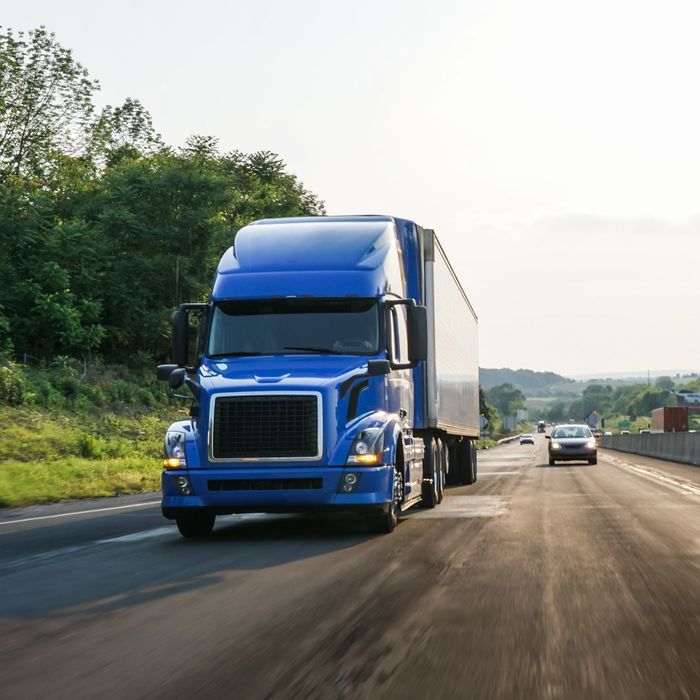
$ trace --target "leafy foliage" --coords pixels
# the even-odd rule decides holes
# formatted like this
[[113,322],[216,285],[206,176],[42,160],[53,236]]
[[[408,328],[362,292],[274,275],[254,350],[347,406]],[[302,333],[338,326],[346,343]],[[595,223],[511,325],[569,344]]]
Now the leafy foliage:
[[510,383],[505,383],[490,389],[487,394],[488,400],[499,412],[503,416],[507,416],[514,415],[518,409],[524,408],[525,402],[525,394]]
[[205,300],[217,260],[232,242],[236,230],[257,217],[323,214],[323,204],[288,171],[282,159],[270,151],[221,153],[214,136],[192,136],[180,151],[166,146],[152,124],[151,116],[139,101],[128,97],[120,107],[107,106],[97,115],[92,99],[99,86],[54,36],[41,27],[26,34],[8,29],[0,33],[0,245],[3,251],[0,262],[0,355],[50,360],[58,356],[103,357],[110,361],[128,362],[139,352],[153,359],[168,355],[168,317],[178,302]]
[[489,368],[480,368],[480,382],[486,390],[490,390],[499,385],[507,383],[511,384],[527,395],[548,396],[554,386],[572,381],[554,372],[539,372],[527,369],[519,369],[515,370],[508,368],[493,369]]

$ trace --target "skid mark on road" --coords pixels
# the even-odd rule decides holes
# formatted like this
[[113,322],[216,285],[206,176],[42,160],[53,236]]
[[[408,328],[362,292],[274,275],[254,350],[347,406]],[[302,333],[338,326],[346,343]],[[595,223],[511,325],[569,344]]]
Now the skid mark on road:
[[498,476],[515,476],[520,474],[522,472],[516,471],[484,471],[480,468],[478,474],[479,478],[483,477]]
[[116,537],[104,539],[73,546],[64,547],[0,563],[0,574],[7,573],[44,564],[53,560],[87,550],[96,548],[101,545],[134,542],[142,540],[165,536],[177,536],[177,531],[174,526],[167,526]]
[[417,510],[406,514],[406,518],[429,518],[446,519],[496,517],[505,513],[507,506],[506,498],[501,496],[485,495],[475,495],[473,496],[446,496],[442,504],[433,509]]
[[172,525],[164,527],[138,532],[116,537],[103,539],[97,541],[96,544],[102,544],[121,543],[134,542],[149,539],[166,535],[172,535],[176,534],[175,528]]

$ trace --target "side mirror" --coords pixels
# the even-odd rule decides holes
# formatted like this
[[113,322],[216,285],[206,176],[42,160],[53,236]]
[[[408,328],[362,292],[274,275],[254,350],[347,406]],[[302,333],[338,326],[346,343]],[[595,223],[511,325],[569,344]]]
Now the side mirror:
[[550,440],[551,440],[551,435],[545,435],[545,439]]
[[188,354],[188,330],[189,332],[187,311],[181,306],[172,314],[171,319],[173,338],[173,358],[178,367],[183,367],[187,366]]
[[369,360],[368,365],[367,374],[371,376],[387,375],[390,371],[390,362],[387,360]]
[[409,354],[411,362],[415,366],[418,362],[427,360],[428,352],[428,333],[427,310],[426,306],[410,306],[407,308],[408,314]]
[[156,376],[158,380],[163,381],[168,380],[171,374],[178,366],[175,364],[165,364],[156,366]]
[[183,367],[178,367],[171,372],[168,379],[169,387],[174,390],[180,387],[185,382],[186,376],[186,369]]

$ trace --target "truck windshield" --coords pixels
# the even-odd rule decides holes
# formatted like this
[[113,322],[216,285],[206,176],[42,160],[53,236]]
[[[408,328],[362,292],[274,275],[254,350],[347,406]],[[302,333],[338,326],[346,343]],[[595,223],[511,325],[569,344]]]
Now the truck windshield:
[[214,357],[278,354],[328,354],[373,355],[379,351],[379,317],[377,301],[373,299],[285,299],[229,301],[215,303],[210,332],[207,355]]

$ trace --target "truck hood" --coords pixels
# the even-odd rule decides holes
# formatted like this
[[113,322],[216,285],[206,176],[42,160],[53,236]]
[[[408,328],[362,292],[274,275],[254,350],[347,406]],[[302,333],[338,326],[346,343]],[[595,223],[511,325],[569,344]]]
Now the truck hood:
[[226,391],[282,390],[286,389],[305,390],[318,390],[324,387],[329,388],[353,375],[360,374],[366,367],[369,357],[324,355],[310,355],[265,356],[245,357],[218,360],[209,358],[199,369],[199,380],[206,394],[210,394]]

